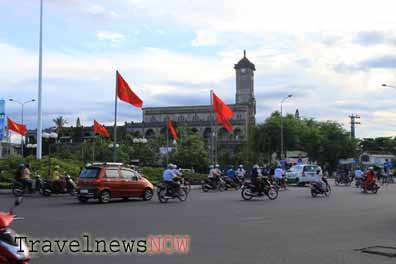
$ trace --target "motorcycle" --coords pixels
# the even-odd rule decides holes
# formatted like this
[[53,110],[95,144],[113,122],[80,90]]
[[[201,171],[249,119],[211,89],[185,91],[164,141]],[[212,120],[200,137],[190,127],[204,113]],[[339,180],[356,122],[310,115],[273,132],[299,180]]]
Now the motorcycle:
[[11,185],[11,189],[14,196],[18,197],[23,196],[26,192],[31,193],[39,193],[43,195],[44,195],[45,190],[44,183],[45,182],[37,172],[36,171],[34,178],[32,182],[32,188],[30,189],[22,182],[17,180],[13,180]]
[[238,181],[238,183],[232,179],[227,176],[222,176],[224,177],[221,177],[225,184],[225,190],[229,189],[233,189],[238,190],[240,186],[239,183]]
[[21,204],[23,200],[23,197],[18,197],[15,201],[14,205],[10,208],[9,212],[0,212],[0,263],[19,264],[28,264],[31,258],[29,250],[24,240],[18,239],[18,234],[13,230],[9,228],[9,227],[14,220],[18,220],[23,219],[13,214],[13,209]]
[[331,188],[326,179],[323,179],[325,186],[323,186],[321,182],[312,182],[311,185],[311,196],[314,198],[318,196],[319,195],[324,195],[327,197],[329,197],[331,193]]
[[203,192],[207,192],[210,190],[215,190],[224,191],[226,188],[226,184],[222,178],[221,176],[218,180],[218,181],[206,179],[202,181],[202,190]]
[[344,186],[348,186],[351,185],[352,181],[350,177],[348,176],[337,176],[335,179],[335,183],[337,186],[341,184],[346,185]]
[[76,189],[77,185],[76,184],[69,174],[65,173],[64,178],[63,180],[56,182],[49,180],[45,180],[43,183],[44,188],[43,193],[44,196],[49,196],[52,194],[62,194],[67,193],[73,196],[76,194]]
[[355,186],[356,188],[360,188],[362,183],[362,179],[360,178],[355,178]]
[[379,189],[380,189],[380,186],[375,182],[377,181],[374,181],[368,185],[367,189],[366,191],[363,187],[363,183],[361,186],[363,192],[365,192],[369,191],[373,193],[373,194],[377,194]]
[[256,187],[253,183],[247,182],[244,183],[241,189],[241,195],[244,200],[250,200],[254,197],[261,197],[265,195],[271,200],[274,200],[278,198],[278,190],[270,183],[268,179],[264,178],[261,181],[262,186],[262,192],[258,192]]
[[178,199],[183,202],[187,199],[189,191],[188,192],[188,187],[184,185],[180,187],[180,180],[175,180],[175,182],[179,184],[179,191],[177,191],[173,188],[169,188],[169,187],[166,183],[162,183],[157,186],[157,193],[160,203],[166,203],[171,199]]

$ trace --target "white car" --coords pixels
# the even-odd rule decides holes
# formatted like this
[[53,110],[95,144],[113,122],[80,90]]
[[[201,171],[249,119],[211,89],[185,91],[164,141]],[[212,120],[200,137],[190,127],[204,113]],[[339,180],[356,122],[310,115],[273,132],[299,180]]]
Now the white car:
[[296,165],[292,167],[288,170],[286,171],[285,176],[287,180],[288,183],[295,183],[298,185],[304,185],[311,182],[315,181],[316,178],[319,171],[319,175],[322,175],[322,171],[321,167],[317,165],[307,164],[302,164],[300,165]]

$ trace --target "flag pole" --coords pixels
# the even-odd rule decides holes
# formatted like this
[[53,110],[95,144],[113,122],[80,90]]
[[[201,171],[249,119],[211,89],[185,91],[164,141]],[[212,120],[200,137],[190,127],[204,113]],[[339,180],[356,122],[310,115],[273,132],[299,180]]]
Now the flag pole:
[[117,112],[118,94],[118,84],[117,75],[118,71],[116,71],[116,81],[115,98],[115,109],[114,114],[115,112],[114,123],[114,134],[113,151],[113,162],[115,162],[117,158],[117,151],[116,147],[117,139]]
[[41,0],[40,3],[40,27],[39,48],[39,66],[38,87],[38,101],[37,122],[37,138],[36,159],[39,160],[42,158],[42,49],[43,43],[42,45],[43,39],[43,0]]
[[214,138],[215,134],[214,122],[213,102],[213,90],[210,90],[210,102],[212,111],[211,118],[212,116],[211,125],[211,144],[210,142],[211,149],[210,154],[211,158],[210,158],[213,165],[214,165],[215,161],[215,149]]
[[93,145],[92,158],[92,162],[95,162],[95,152],[96,138],[96,134],[93,139]]
[[168,133],[169,128],[168,127],[169,117],[167,117],[166,122],[166,150],[167,148],[166,155],[166,165],[170,164],[169,163],[169,131]]

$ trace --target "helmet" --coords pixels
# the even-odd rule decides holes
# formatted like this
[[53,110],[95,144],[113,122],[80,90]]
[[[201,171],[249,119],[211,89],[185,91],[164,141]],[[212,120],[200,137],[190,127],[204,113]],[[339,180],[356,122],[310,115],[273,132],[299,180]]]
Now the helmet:
[[212,165],[210,165],[209,168],[212,169],[215,167]]
[[375,169],[371,166],[367,169],[371,170]]
[[239,168],[243,168],[243,165],[241,164],[240,163]]
[[220,168],[220,165],[218,164],[215,165],[216,168]]
[[25,164],[21,163],[18,165],[18,169],[19,167],[21,169],[25,167]]
[[173,167],[173,163],[172,165],[171,163],[167,165],[168,170],[169,169],[172,169]]
[[59,165],[55,165],[54,168],[55,169],[60,169],[60,166]]
[[256,164],[254,165],[253,166],[254,169],[256,169],[260,167]]
[[177,169],[177,165],[176,164],[172,164],[172,168],[175,169]]

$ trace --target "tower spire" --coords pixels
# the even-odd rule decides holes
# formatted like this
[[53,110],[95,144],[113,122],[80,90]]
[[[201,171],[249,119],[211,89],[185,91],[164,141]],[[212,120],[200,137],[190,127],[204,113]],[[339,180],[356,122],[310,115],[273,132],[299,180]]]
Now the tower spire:
[[244,58],[246,58],[246,52],[245,48],[243,52],[244,54]]

